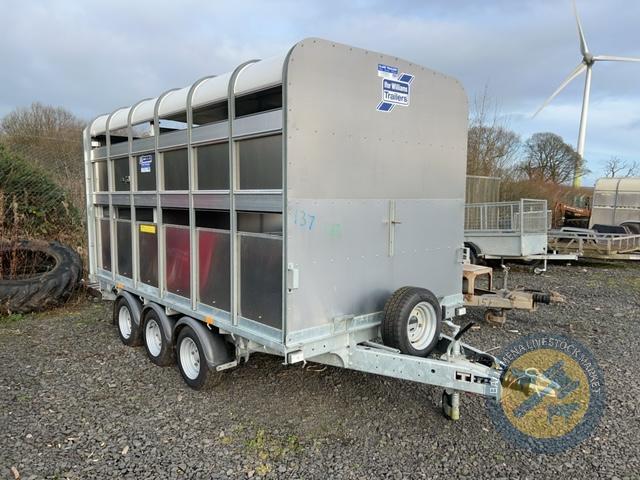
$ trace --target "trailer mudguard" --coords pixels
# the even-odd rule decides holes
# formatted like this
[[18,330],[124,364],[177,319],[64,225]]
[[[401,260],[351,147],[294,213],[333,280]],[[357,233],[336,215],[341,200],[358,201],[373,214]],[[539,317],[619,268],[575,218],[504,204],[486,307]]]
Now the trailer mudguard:
[[174,332],[176,335],[183,326],[187,325],[193,329],[201,343],[205,357],[210,368],[214,368],[219,365],[233,361],[232,355],[230,352],[229,346],[224,337],[214,330],[210,330],[204,323],[187,316],[183,316],[175,325]]
[[[118,292],[117,297],[124,297],[129,305],[132,315],[132,319],[136,326],[139,327],[141,321],[142,303],[137,297],[126,291],[122,290]],[[113,318],[113,322],[115,325],[115,315]]]

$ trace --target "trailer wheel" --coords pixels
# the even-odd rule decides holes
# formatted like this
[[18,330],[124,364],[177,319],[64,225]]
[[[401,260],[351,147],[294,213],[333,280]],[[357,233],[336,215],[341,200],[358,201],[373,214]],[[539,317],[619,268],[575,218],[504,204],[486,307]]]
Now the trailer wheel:
[[140,325],[135,321],[135,315],[139,313],[139,306],[131,304],[129,299],[124,296],[119,296],[114,305],[114,322],[118,330],[118,334],[123,344],[130,346],[140,346],[142,342]]
[[197,335],[193,329],[188,326],[184,326],[180,331],[177,341],[176,352],[177,362],[181,375],[188,386],[196,390],[200,390],[220,376],[219,372],[211,371],[210,372],[203,348]]
[[145,348],[148,356],[152,363],[163,367],[173,364],[173,349],[170,340],[167,339],[163,333],[161,325],[156,312],[150,308],[145,316],[144,327],[144,332]]
[[399,289],[390,297],[385,306],[382,327],[382,337],[385,345],[399,349],[402,353],[417,356],[427,356],[436,345],[440,337],[441,327],[441,309],[438,301],[434,294],[426,289],[414,287],[404,287]]

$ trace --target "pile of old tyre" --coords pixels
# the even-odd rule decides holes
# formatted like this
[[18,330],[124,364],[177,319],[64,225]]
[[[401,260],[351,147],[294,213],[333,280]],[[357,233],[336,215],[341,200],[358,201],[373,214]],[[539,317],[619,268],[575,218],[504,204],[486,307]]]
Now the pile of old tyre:
[[24,240],[15,242],[0,241],[0,258],[2,270],[0,280],[0,308],[3,313],[24,313],[43,310],[61,305],[68,300],[78,286],[81,279],[82,269],[82,263],[80,257],[74,250],[57,242],[50,242],[34,240]]

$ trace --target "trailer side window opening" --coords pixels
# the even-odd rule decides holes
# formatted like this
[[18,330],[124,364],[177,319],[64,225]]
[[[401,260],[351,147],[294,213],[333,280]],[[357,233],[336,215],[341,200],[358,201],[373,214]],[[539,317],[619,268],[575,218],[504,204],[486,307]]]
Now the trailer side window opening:
[[153,125],[151,121],[142,122],[134,125],[132,125],[132,137],[134,140],[136,139],[152,137],[154,136],[154,130]]
[[127,220],[131,220],[131,211],[130,207],[117,207],[116,210],[116,218],[118,219]]
[[280,85],[275,87],[236,97],[235,102],[235,114],[236,118],[263,112],[280,109],[282,108],[282,86]]
[[214,210],[196,210],[196,227],[224,230],[229,230],[230,226],[230,215],[228,211]]
[[162,152],[163,166],[164,190],[189,190],[188,167],[188,157],[187,148]]
[[171,132],[176,131],[185,130],[188,125],[187,123],[186,112],[182,112],[174,115],[159,119],[159,131],[160,135]]
[[105,133],[100,135],[96,135],[91,137],[91,148],[94,149],[101,148],[105,146],[106,144],[106,137]]
[[162,213],[163,223],[167,224],[183,226],[189,226],[189,214],[188,210],[184,209],[177,209],[163,208]]
[[154,208],[142,208],[140,207],[135,209],[136,215],[136,222],[155,222],[154,213]]
[[96,191],[101,192],[107,192],[108,190],[107,161],[100,161],[93,164],[94,172],[94,179]]
[[636,208],[640,207],[640,195],[636,192],[618,192],[618,206],[623,207],[627,207]]
[[110,131],[109,139],[111,145],[114,145],[128,142],[128,133],[126,128],[119,129]]
[[194,128],[196,126],[201,126],[222,121],[226,121],[228,118],[228,104],[227,100],[222,101],[193,109],[192,115]]
[[122,157],[122,158],[113,159],[112,163],[114,172],[115,191],[130,191],[129,157]]
[[237,141],[238,157],[238,175],[239,179],[238,186],[241,190],[278,190],[282,188],[282,135],[267,136]]
[[237,212],[237,228],[239,232],[260,233],[281,236],[282,234],[282,215],[278,213],[248,212]]
[[198,190],[229,190],[229,147],[227,142],[216,144],[201,146],[196,149],[197,174],[197,186]]

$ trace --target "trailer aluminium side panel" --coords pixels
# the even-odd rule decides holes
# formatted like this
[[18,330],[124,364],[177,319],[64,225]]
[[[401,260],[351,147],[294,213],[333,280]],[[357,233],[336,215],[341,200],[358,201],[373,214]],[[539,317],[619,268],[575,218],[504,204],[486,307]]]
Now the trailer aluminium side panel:
[[[497,359],[460,342],[461,328],[450,320],[465,313],[460,281],[462,276],[467,114],[467,98],[457,80],[397,58],[318,39],[306,39],[296,44],[285,55],[242,63],[229,74],[205,77],[188,87],[176,89],[97,118],[85,130],[90,281],[97,283],[104,296],[115,300],[113,320],[125,345],[145,345],[150,360],[160,366],[176,361],[186,384],[200,389],[213,372],[235,367],[253,352],[281,355],[286,363],[313,361],[446,387],[442,406],[449,417],[458,417],[458,391],[469,391],[500,399],[502,365]],[[443,322],[453,329],[453,338],[442,334]]]
[[632,234],[640,234],[640,177],[632,178],[602,178],[597,181],[594,189],[592,211],[589,223],[589,229],[596,225],[623,225],[628,226]]

